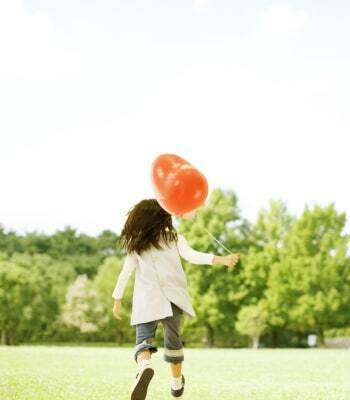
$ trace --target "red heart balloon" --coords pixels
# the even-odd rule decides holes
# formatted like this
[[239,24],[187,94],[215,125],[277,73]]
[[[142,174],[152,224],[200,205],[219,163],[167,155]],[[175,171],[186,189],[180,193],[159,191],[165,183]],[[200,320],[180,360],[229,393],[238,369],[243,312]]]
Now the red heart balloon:
[[152,165],[151,172],[151,178],[153,187],[157,200],[162,207],[171,214],[179,216],[192,211],[200,207],[205,201],[208,194],[208,184],[206,178],[201,172],[188,162],[182,158],[174,154],[162,154],[155,159]]

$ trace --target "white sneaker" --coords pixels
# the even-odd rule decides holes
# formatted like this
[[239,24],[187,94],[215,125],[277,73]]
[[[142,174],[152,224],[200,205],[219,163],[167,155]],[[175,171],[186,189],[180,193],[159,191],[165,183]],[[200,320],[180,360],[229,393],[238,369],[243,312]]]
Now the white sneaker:
[[146,367],[141,369],[137,374],[136,377],[136,381],[131,394],[131,400],[145,400],[146,398],[148,386],[154,374],[154,370],[150,366],[146,366]]
[[185,378],[183,374],[182,375],[182,386],[181,388],[176,390],[172,388],[171,389],[171,393],[173,397],[181,397],[183,395],[185,382]]

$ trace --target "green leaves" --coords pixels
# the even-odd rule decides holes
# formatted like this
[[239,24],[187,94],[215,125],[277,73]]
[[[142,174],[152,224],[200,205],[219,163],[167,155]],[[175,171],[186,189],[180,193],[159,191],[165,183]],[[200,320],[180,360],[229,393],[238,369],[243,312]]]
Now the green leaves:
[[312,210],[306,207],[301,217],[293,223],[286,237],[284,249],[282,256],[269,278],[267,292],[270,312],[278,315],[283,320],[286,327],[305,334],[309,332],[318,332],[322,340],[325,330],[342,325],[347,318],[347,324],[350,324],[350,315],[345,318],[344,311],[350,300],[348,287],[349,277],[349,260],[346,256],[346,249],[348,242],[348,237],[342,233],[345,225],[344,214],[338,214],[335,210],[333,205],[323,208],[316,205]]
[[73,279],[74,274],[67,264],[53,260],[49,256],[43,255],[16,254],[6,260],[0,261],[0,326],[5,342],[9,344],[15,344],[20,340],[26,338],[33,340],[43,338],[48,328],[53,324],[59,309],[60,302],[62,302],[64,297],[66,285]]

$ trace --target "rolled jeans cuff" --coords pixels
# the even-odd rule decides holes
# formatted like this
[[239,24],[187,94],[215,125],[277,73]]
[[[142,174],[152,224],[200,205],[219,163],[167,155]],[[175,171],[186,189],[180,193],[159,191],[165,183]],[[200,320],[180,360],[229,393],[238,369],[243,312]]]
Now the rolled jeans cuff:
[[135,346],[135,349],[134,358],[137,363],[137,357],[138,353],[139,353],[146,350],[150,350],[151,353],[156,353],[158,350],[158,348],[150,343],[147,342],[147,340],[144,340],[144,341]]
[[183,348],[175,350],[173,350],[165,348],[164,351],[164,359],[166,362],[173,363],[180,363],[184,361],[184,359]]

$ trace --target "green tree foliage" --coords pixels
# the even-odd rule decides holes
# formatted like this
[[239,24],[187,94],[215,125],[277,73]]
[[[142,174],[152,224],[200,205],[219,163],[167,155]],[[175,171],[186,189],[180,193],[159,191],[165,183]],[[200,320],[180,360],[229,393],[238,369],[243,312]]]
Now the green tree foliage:
[[[213,346],[221,340],[222,345],[229,345],[229,339],[234,328],[234,319],[239,307],[241,295],[239,275],[234,271],[229,271],[225,265],[190,265],[183,259],[184,268],[188,277],[189,288],[197,318],[193,321],[186,321],[184,335],[190,337],[193,330],[200,326],[204,326],[206,330],[205,339],[209,346]],[[225,192],[217,188],[212,193],[207,204],[200,209],[195,219],[182,221],[179,230],[185,236],[192,247],[203,252],[211,252],[215,254],[227,254],[206,231],[207,230],[233,252],[240,252],[244,247],[245,234],[249,227],[247,221],[242,220],[237,203],[237,196],[231,191]]]
[[348,248],[349,236],[343,233],[346,220],[344,213],[337,213],[333,204],[326,207],[315,206],[312,210],[306,207],[302,215],[293,225],[286,236],[284,250],[280,262],[276,263],[268,281],[268,290],[267,297],[270,311],[274,316],[274,325],[287,328],[302,334],[316,332],[322,344],[325,330],[350,324],[348,306],[350,299],[350,263],[346,253]]
[[2,334],[2,343],[14,344],[21,340],[33,340],[44,339],[58,312],[60,305],[63,301],[66,287],[73,277],[72,271],[68,264],[56,261],[46,255],[37,254],[33,255],[25,254],[15,254],[9,258],[3,255],[0,261],[0,327]]
[[0,225],[0,251],[8,254],[11,255],[17,252],[25,252],[25,246],[22,242],[21,237],[11,230],[7,231],[1,223]]
[[271,201],[269,210],[262,210],[258,215],[257,221],[252,230],[255,244],[250,246],[244,258],[244,269],[242,273],[244,283],[249,302],[254,302],[263,297],[267,286],[267,281],[273,264],[280,260],[283,247],[283,242],[285,237],[292,222],[292,218],[288,213],[286,207],[282,202],[276,201]]
[[[95,276],[99,267],[105,258],[115,254],[120,254],[120,250],[117,246],[118,236],[107,229],[95,238],[84,234],[78,234],[76,230],[69,227],[57,232],[51,236],[35,232],[19,235],[12,231],[6,231],[4,227],[0,225],[0,271],[1,279],[0,292],[2,341],[8,343],[15,343],[21,341],[47,340],[61,337],[53,323],[59,313],[66,294],[67,286],[78,274],[86,274],[90,277]],[[21,316],[20,310],[25,310],[26,314]],[[46,303],[46,307],[40,306],[40,302]],[[33,296],[36,301],[30,301]],[[47,298],[49,292],[51,297]]]
[[[268,282],[271,272],[274,268],[275,264],[281,260],[285,239],[294,219],[288,212],[284,203],[280,201],[275,201],[271,200],[268,209],[264,209],[259,212],[256,222],[252,227],[251,232],[251,244],[243,258],[244,260],[244,267],[241,272],[241,281],[244,289],[240,290],[244,293],[240,306],[249,305],[255,306],[263,299],[265,299],[268,286]],[[273,324],[269,324],[269,327],[265,331],[272,336],[272,343],[275,347],[278,343],[278,335]],[[273,313],[268,320],[272,320],[276,317]]]
[[4,251],[10,255],[17,253],[42,254],[48,255],[54,259],[67,261],[72,267],[76,275],[85,274],[90,278],[96,274],[99,266],[103,261],[105,257],[112,255],[122,255],[118,246],[117,247],[118,236],[110,230],[104,230],[96,238],[85,234],[78,234],[77,230],[68,226],[50,236],[36,232],[31,232],[24,235],[17,235],[12,231],[7,231],[0,224],[0,251]]
[[51,238],[51,246],[50,253],[56,258],[68,260],[72,264],[77,275],[85,274],[90,278],[96,274],[99,266],[108,254],[114,254],[117,237],[108,231],[104,231],[100,236],[96,238],[83,234],[77,234],[76,230],[69,227],[63,230],[56,232]]

